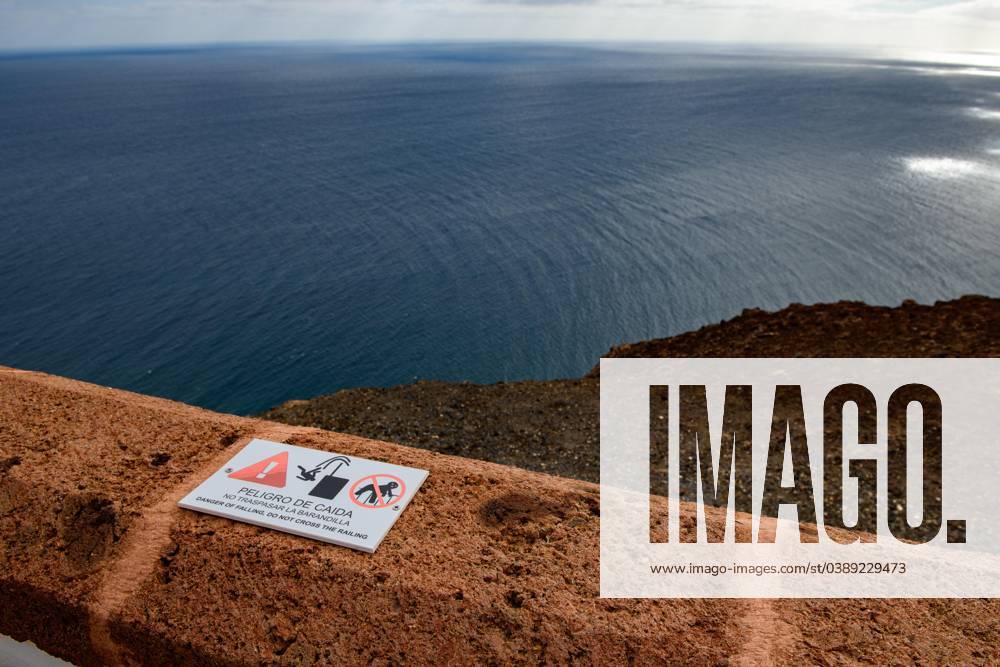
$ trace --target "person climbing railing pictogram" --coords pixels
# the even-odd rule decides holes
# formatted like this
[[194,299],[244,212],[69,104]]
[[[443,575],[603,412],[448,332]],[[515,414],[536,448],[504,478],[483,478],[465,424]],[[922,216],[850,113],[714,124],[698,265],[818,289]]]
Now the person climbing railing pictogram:
[[368,498],[362,501],[364,504],[376,505],[380,503],[386,504],[396,496],[394,492],[399,486],[398,482],[392,481],[378,485],[378,490],[376,490],[374,481],[354,491],[355,497],[360,501],[362,495],[368,494]]

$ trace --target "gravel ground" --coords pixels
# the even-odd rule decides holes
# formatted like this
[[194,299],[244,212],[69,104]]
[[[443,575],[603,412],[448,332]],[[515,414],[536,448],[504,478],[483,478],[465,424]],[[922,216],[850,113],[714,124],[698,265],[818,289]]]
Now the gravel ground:
[[488,385],[426,381],[397,387],[352,389],[306,401],[290,401],[263,414],[265,418],[290,424],[311,426],[378,439],[455,455],[497,462],[537,471],[596,482],[598,478],[598,380],[588,379],[503,383]]

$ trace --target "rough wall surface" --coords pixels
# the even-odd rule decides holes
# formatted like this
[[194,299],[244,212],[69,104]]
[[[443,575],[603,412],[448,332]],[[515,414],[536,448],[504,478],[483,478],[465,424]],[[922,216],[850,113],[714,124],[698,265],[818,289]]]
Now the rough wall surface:
[[[704,600],[676,604],[598,600],[598,494],[594,485],[332,433],[218,414],[165,401],[38,374],[0,369],[0,630],[81,665],[134,664],[448,664],[664,661],[717,664],[736,651],[734,627],[746,605]],[[261,437],[430,469],[430,477],[375,555],[369,555],[178,508],[176,501],[253,437]]]
[[[0,368],[0,631],[81,665],[442,664],[784,664],[792,660],[834,663],[987,663],[999,661],[998,605],[989,601],[623,601],[598,599],[598,493],[595,485],[333,433],[214,413],[166,401],[44,375]],[[254,436],[429,469],[428,479],[374,556],[177,508],[175,502]]]

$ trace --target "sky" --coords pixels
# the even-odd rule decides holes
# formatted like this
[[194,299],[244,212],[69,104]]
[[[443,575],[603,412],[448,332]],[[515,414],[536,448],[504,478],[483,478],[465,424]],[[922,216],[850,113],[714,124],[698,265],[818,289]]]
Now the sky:
[[665,41],[787,44],[825,48],[857,47],[907,50],[913,52],[1000,52],[1000,0],[656,0],[0,0],[0,51],[90,47],[239,42],[313,40],[380,42],[471,40]]

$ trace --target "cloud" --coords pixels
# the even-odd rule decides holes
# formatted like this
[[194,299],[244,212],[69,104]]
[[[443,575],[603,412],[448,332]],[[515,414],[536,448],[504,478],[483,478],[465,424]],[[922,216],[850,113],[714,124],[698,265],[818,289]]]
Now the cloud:
[[822,47],[839,46],[900,45],[940,50],[1000,49],[1000,0],[828,0],[824,2],[805,0],[0,0],[0,48],[151,43],[315,39],[378,41],[433,39],[518,39],[692,41],[805,44]]
[[549,6],[572,5],[593,5],[599,3],[601,0],[477,0],[483,4],[533,6]]
[[1000,22],[1000,0],[969,0],[949,3],[945,5],[933,7],[922,11],[924,15],[969,20]]

